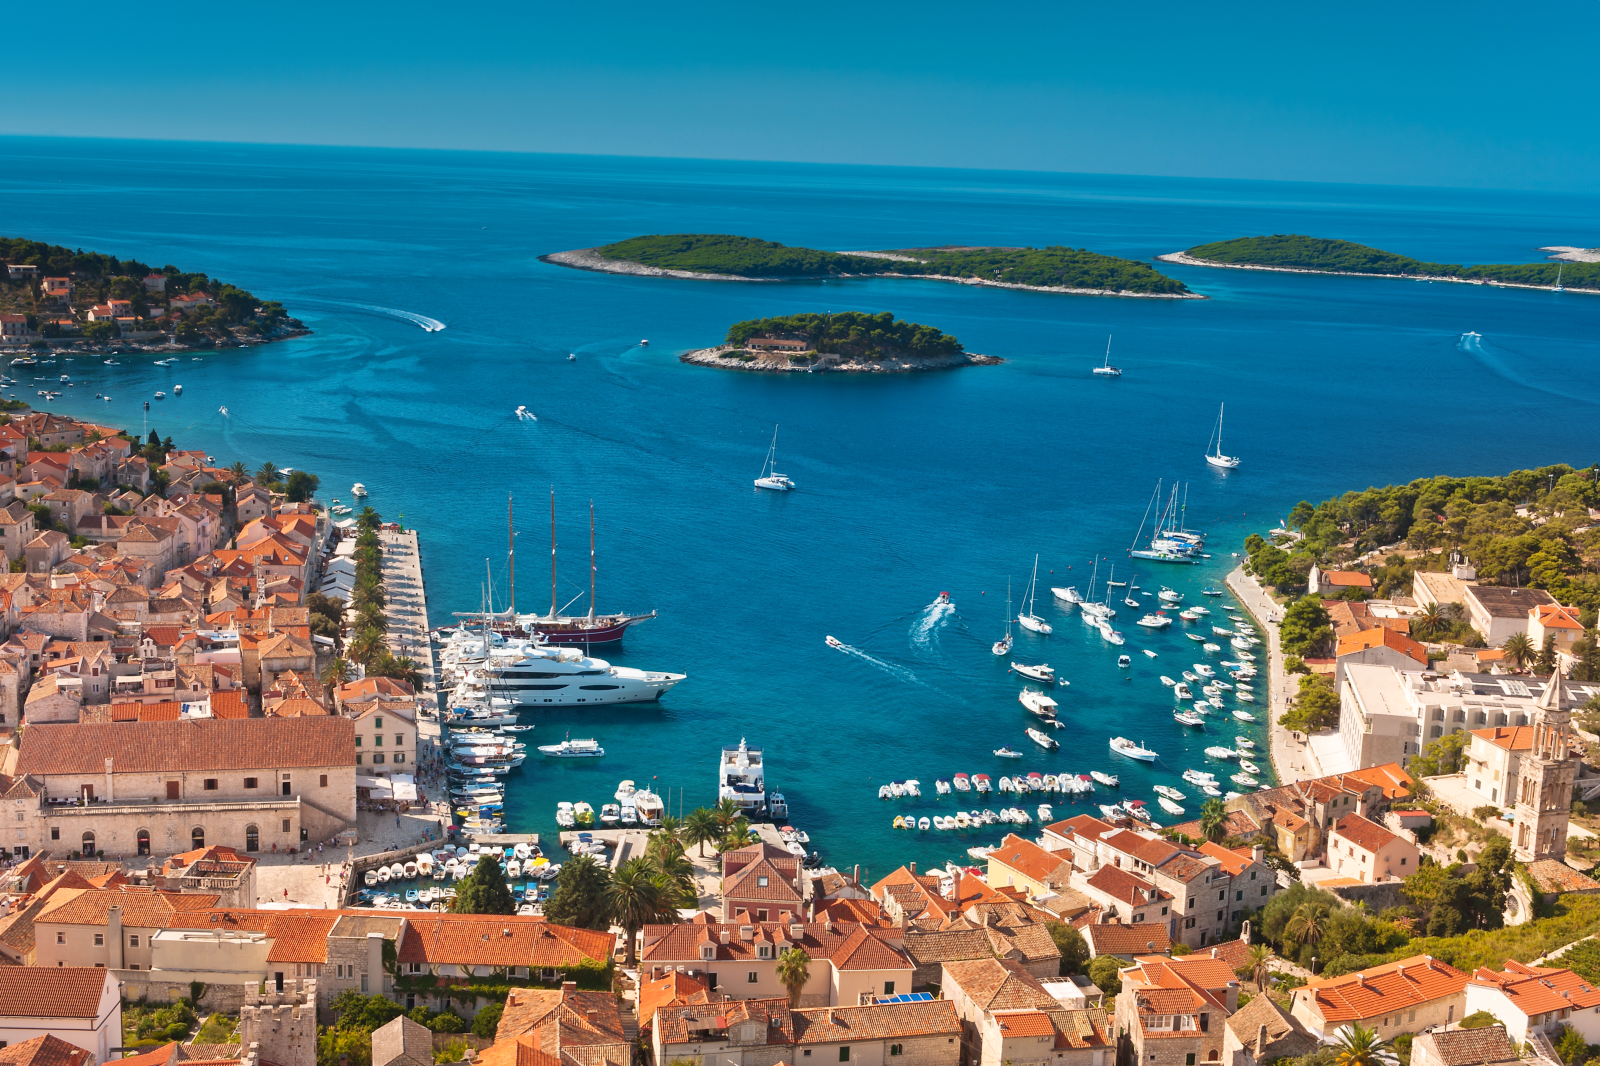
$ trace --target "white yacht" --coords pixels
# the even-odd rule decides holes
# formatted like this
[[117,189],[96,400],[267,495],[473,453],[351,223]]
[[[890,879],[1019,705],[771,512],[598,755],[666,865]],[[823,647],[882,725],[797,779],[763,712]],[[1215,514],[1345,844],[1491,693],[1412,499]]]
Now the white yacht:
[[361,482],[355,482],[351,490],[351,495],[359,498],[368,496],[366,488]]
[[794,482],[787,476],[775,470],[775,460],[776,440],[778,428],[776,425],[772,441],[760,475],[754,482],[754,486],[759,489],[766,489],[778,491],[789,491],[795,488]]
[[718,800],[728,799],[744,811],[754,813],[765,811],[767,801],[764,780],[764,762],[761,748],[750,749],[742,737],[738,748],[723,748],[720,757],[718,779]]
[[1109,743],[1111,750],[1127,757],[1146,762],[1154,762],[1158,756],[1157,752],[1145,748],[1123,737],[1113,737]]
[[1108,334],[1108,342],[1106,351],[1104,364],[1100,367],[1094,368],[1093,373],[1098,376],[1116,377],[1122,375],[1121,368],[1113,366],[1109,363],[1109,354],[1111,346],[1112,336]]
[[1222,453],[1223,404],[1219,409],[1219,418],[1213,433],[1213,439],[1215,443],[1214,451],[1210,446],[1210,441],[1205,457],[1207,463],[1215,467],[1226,469],[1236,468],[1240,463],[1240,458],[1228,456]]
[[493,696],[509,700],[512,706],[566,707],[655,701],[685,678],[685,674],[642,670],[614,665],[602,659],[584,655],[580,649],[552,645],[533,640],[491,641],[486,655],[482,640],[463,642],[457,655],[445,659],[462,667],[454,698],[463,703],[482,702]]
[[1038,559],[1036,554],[1033,576],[1029,586],[1024,609],[1017,617],[1017,622],[1025,629],[1047,636],[1053,632],[1053,628],[1041,618],[1034,614]]

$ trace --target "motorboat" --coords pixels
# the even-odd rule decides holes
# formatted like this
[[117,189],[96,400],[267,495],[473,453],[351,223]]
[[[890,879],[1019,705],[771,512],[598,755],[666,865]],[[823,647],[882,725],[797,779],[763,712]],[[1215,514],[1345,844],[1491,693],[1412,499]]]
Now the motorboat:
[[1141,761],[1154,762],[1159,755],[1154,751],[1143,747],[1123,737],[1113,737],[1109,742],[1110,750],[1127,757]]
[[949,780],[942,778],[937,778],[935,781],[936,795],[946,795],[951,793],[952,787]]
[[1170,627],[1173,623],[1171,618],[1158,612],[1152,612],[1145,615],[1138,620],[1136,624],[1145,628],[1160,629]]
[[1213,706],[1208,700],[1197,700],[1193,705],[1193,711],[1199,714],[1204,714],[1209,713]]
[[1254,722],[1258,719],[1252,713],[1242,708],[1234,708],[1232,712],[1233,716],[1240,721],[1250,722]]
[[1167,812],[1174,815],[1181,815],[1185,813],[1185,808],[1179,804],[1171,800],[1164,796],[1159,796],[1158,801],[1159,805]]
[[1192,693],[1187,684],[1180,682],[1174,685],[1174,694],[1178,700],[1188,700],[1193,698]]
[[1215,635],[1231,638],[1234,636],[1234,631],[1230,629],[1213,625],[1212,630]]
[[[1207,587],[1201,590],[1201,594],[1210,597],[1220,597],[1224,594],[1222,590],[1209,587]],[[1230,605],[1227,609],[1233,609]]]
[[1222,790],[1212,783],[1199,786],[1202,793],[1213,798],[1219,798],[1223,795]]
[[1205,720],[1199,714],[1189,711],[1178,710],[1173,713],[1174,720],[1184,725],[1198,727],[1204,727]]
[[1017,617],[1017,622],[1025,629],[1043,635],[1050,635],[1054,628],[1034,613],[1037,576],[1038,556],[1036,555],[1034,569],[1023,611]]
[[1258,775],[1261,769],[1254,763],[1248,759],[1241,757],[1239,764],[1242,770],[1253,775]]
[[1259,786],[1259,780],[1253,776],[1242,772],[1231,776],[1230,780],[1235,783],[1245,787],[1254,788]]
[[380,880],[378,870],[368,869],[363,876],[364,884],[368,887],[372,887],[378,884]]
[[573,829],[576,824],[574,808],[571,802],[560,802],[558,806],[557,812],[555,817],[558,827],[565,829]]
[[1014,751],[1007,746],[1003,746],[993,751],[993,755],[1003,758],[1018,759],[1023,758],[1022,753]]
[[1236,745],[1239,749],[1248,750],[1254,749],[1256,745],[1255,741],[1243,735],[1235,737]]
[[1190,768],[1184,771],[1181,776],[1186,781],[1193,785],[1200,787],[1207,783],[1215,783],[1215,775],[1209,772]]
[[1236,693],[1238,699],[1245,702],[1255,702],[1255,697],[1253,691],[1247,688],[1240,687]]
[[1102,623],[1098,628],[1103,639],[1114,645],[1121,645],[1125,643],[1125,639],[1121,633],[1111,628],[1109,624]]
[[1055,671],[1047,664],[1040,664],[1034,665],[1012,662],[1010,667],[1018,673],[1032,680],[1045,684],[1055,684]]
[[1215,676],[1215,669],[1208,664],[1200,663],[1193,664],[1194,671],[1201,676],[1207,678],[1211,678]]
[[1037,744],[1047,750],[1058,750],[1060,746],[1058,742],[1046,734],[1036,729],[1030,728],[1026,730],[1028,736]]
[[991,792],[993,787],[989,775],[980,773],[973,775],[971,781],[976,792],[982,794]]
[[358,498],[364,498],[369,494],[363,483],[357,482],[352,486],[351,495]]
[[1205,749],[1205,754],[1210,757],[1220,759],[1234,759],[1239,757],[1238,752],[1232,749],[1221,746],[1210,746]]
[[1119,656],[1117,664],[1119,668],[1126,669],[1131,667],[1131,659],[1128,655],[1124,654]]
[[1056,701],[1042,693],[1029,689],[1023,689],[1019,694],[1019,700],[1028,711],[1042,718],[1054,718],[1058,705]]
[[601,824],[608,826],[613,826],[619,823],[621,810],[620,805],[615,803],[609,803],[602,806],[599,817]]
[[922,831],[926,831],[930,828],[931,822],[928,817],[924,816],[919,818],[917,821],[917,828]]
[[[1224,405],[1219,406],[1219,416],[1205,455],[1206,462],[1211,466],[1224,469],[1232,469],[1237,467],[1241,461],[1239,457],[1226,456],[1222,451],[1222,438]],[[1212,444],[1212,439],[1215,446],[1213,451]]]
[[561,758],[604,757],[605,751],[594,738],[574,740],[567,738],[557,744],[539,746],[538,749],[543,756]]
[[1166,675],[1161,675],[1160,680],[1163,685],[1170,688],[1175,686],[1177,683],[1170,677]]
[[964,773],[956,773],[953,779],[953,786],[957,791],[966,792],[971,791],[970,777]]
[[574,816],[579,826],[587,828],[593,826],[595,818],[595,813],[591,805],[584,801],[578,801],[573,808]]
[[1184,595],[1164,586],[1157,593],[1159,599],[1165,603],[1178,603],[1182,601]]
[[1090,772],[1090,775],[1093,780],[1108,787],[1118,787],[1120,782],[1118,776],[1095,770]]
[[1148,649],[1143,649],[1143,654],[1149,658],[1153,659],[1159,657],[1155,651]]
[[795,483],[787,476],[775,470],[775,455],[778,427],[775,426],[773,438],[760,475],[754,482],[755,488],[786,492],[795,488]]
[[1036,810],[1036,814],[1041,824],[1047,824],[1053,820],[1053,810],[1051,806],[1047,804],[1039,804]]
[[1078,605],[1084,603],[1083,599],[1074,586],[1070,587],[1051,587],[1051,591],[1055,599],[1069,605]]

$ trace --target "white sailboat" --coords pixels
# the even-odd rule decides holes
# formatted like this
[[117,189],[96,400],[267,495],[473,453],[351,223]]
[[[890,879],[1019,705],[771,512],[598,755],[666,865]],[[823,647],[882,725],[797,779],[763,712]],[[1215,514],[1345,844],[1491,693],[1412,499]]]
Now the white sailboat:
[[1113,377],[1122,375],[1122,370],[1118,367],[1112,366],[1109,362],[1109,353],[1111,345],[1112,336],[1108,334],[1108,342],[1106,352],[1104,366],[1092,369],[1095,375]]
[[1227,469],[1237,468],[1241,458],[1224,455],[1222,451],[1222,441],[1223,409],[1226,405],[1220,405],[1218,421],[1214,430],[1215,452],[1211,450],[1208,443],[1208,448],[1205,458],[1207,463],[1215,467]]
[[1564,262],[1558,266],[1558,277],[1552,291],[1562,294],[1565,290],[1562,284],[1562,276],[1564,272]]
[[1043,635],[1050,635],[1053,631],[1052,627],[1041,618],[1034,614],[1034,601],[1037,578],[1038,555],[1036,555],[1034,570],[1025,601],[1025,608],[1017,617],[1017,623],[1024,628]]
[[777,491],[789,491],[795,488],[795,483],[787,476],[775,470],[775,453],[778,428],[775,424],[774,433],[767,457],[762,468],[761,474],[754,482],[754,486],[759,489],[767,489]]
[[1008,654],[1013,644],[1013,637],[1011,631],[1011,617],[1010,613],[1011,607],[1010,582],[1008,578],[1008,586],[1006,620],[1006,634],[1003,639],[994,643],[991,650],[995,656],[1004,656]]

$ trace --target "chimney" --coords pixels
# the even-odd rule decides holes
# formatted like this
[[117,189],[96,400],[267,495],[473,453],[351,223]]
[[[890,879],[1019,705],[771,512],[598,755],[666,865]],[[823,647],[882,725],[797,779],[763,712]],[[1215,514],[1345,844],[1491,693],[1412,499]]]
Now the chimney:
[[590,1009],[586,1011],[586,1019],[591,1027],[598,1027],[598,1011],[595,1009]]
[[105,798],[108,803],[114,801],[113,782],[113,758],[108,756],[104,760],[105,794]]
[[1356,974],[1358,985],[1364,986],[1365,982],[1365,977],[1363,972],[1358,971]]
[[563,981],[561,985],[561,992],[565,995],[576,991],[577,989],[576,981]]
[[1266,1046],[1267,1040],[1267,1025],[1261,1024],[1258,1028],[1257,1041],[1254,1049],[1254,1057],[1259,1060]]
[[858,887],[860,886],[860,865],[855,863],[852,879],[853,884]]
[[1249,920],[1245,920],[1242,924],[1240,939],[1245,946],[1251,945],[1251,926]]
[[1265,845],[1257,843],[1252,850],[1252,861],[1259,864],[1264,862],[1265,854]]
[[1213,947],[1210,952],[1210,957],[1215,960],[1218,956],[1218,952],[1217,948]]
[[383,957],[384,935],[374,932],[367,935],[367,950],[366,971],[373,986],[369,994],[384,995],[383,981],[384,975]]
[[722,929],[719,934],[720,942],[721,944],[726,945],[730,943],[730,931],[726,929]]
[[917,862],[913,861],[908,864],[908,869],[910,874],[915,877],[917,872],[916,863]]
[[113,905],[108,908],[107,949],[107,967],[111,969],[124,969],[123,947],[124,943],[123,934],[122,909],[121,905]]

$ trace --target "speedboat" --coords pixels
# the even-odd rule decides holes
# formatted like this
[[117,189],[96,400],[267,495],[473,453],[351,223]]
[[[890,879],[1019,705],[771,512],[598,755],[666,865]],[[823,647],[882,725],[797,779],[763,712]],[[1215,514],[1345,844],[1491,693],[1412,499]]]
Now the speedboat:
[[1030,728],[1026,730],[1028,736],[1038,745],[1048,750],[1055,750],[1059,749],[1059,743],[1047,735],[1036,729]]
[[1187,769],[1181,775],[1183,779],[1193,785],[1200,787],[1208,783],[1215,783],[1215,775],[1209,772],[1193,769]]
[[1193,699],[1192,693],[1187,684],[1181,682],[1174,685],[1174,693],[1176,697],[1181,700]]
[[1249,760],[1241,757],[1239,765],[1242,770],[1253,775],[1259,775],[1260,769],[1256,764]]
[[1119,656],[1118,661],[1118,668],[1128,669],[1131,665],[1131,659],[1128,655],[1124,654]]
[[1154,762],[1159,755],[1154,751],[1146,748],[1123,737],[1113,737],[1109,742],[1110,750],[1127,757],[1146,762]]
[[1019,759],[1023,757],[1021,753],[1014,751],[1007,746],[1003,746],[993,751],[993,755],[1003,758]]
[[1055,671],[1047,664],[1040,664],[1034,665],[1012,662],[1010,668],[1026,677],[1044,684],[1053,684],[1055,680]]
[[1053,820],[1053,811],[1050,805],[1046,804],[1040,804],[1036,810],[1037,817],[1042,824],[1048,823]]
[[935,779],[936,795],[947,795],[953,790],[949,780],[941,778]]
[[969,776],[964,773],[958,773],[954,775],[953,782],[954,787],[957,791],[968,792],[971,788]]
[[1144,649],[1143,654],[1148,657],[1153,659],[1159,657],[1155,651],[1148,649]]
[[1158,794],[1179,802],[1184,801],[1187,797],[1178,790],[1170,786],[1162,785],[1154,785],[1153,790]]
[[1111,628],[1109,624],[1103,623],[1098,627],[1102,638],[1114,645],[1121,645],[1125,643],[1125,639],[1121,633]]
[[609,803],[602,806],[599,818],[600,822],[605,825],[610,826],[616,825],[620,820],[621,809],[619,804],[613,803]]
[[1257,720],[1255,716],[1242,708],[1234,708],[1233,715],[1236,719],[1247,722],[1253,722]]
[[1159,591],[1157,595],[1160,600],[1165,603],[1178,603],[1182,601],[1184,595],[1164,586]]
[[1253,788],[1258,786],[1259,782],[1257,778],[1251,775],[1242,772],[1234,775],[1230,778],[1233,782],[1242,786]]
[[1174,720],[1187,726],[1204,727],[1204,719],[1197,713],[1179,710],[1174,713]]
[[1090,776],[1097,782],[1108,787],[1118,787],[1120,783],[1117,775],[1107,774],[1100,771],[1091,771]]
[[1083,599],[1074,587],[1052,587],[1051,592],[1057,600],[1070,605],[1084,603]]
[[1139,619],[1136,624],[1147,628],[1158,629],[1170,627],[1173,623],[1171,618],[1159,613],[1148,613]]
[[845,645],[830,634],[824,637],[826,645],[837,650],[845,650]]
[[1169,813],[1175,815],[1181,815],[1185,813],[1185,808],[1164,796],[1160,796],[1157,801],[1163,809]]
[[1019,693],[1019,700],[1025,708],[1035,715],[1044,718],[1054,718],[1058,704],[1052,699],[1041,692],[1025,689]]
[[989,775],[980,773],[972,776],[972,781],[975,791],[979,793],[988,793],[992,791],[992,785]]
[[1160,680],[1163,685],[1167,687],[1175,687],[1176,683],[1173,679],[1165,675],[1161,675]]
[[1250,750],[1255,748],[1256,744],[1252,739],[1244,736],[1235,737],[1236,745],[1239,749]]
[[1238,758],[1238,754],[1235,750],[1220,746],[1212,746],[1205,749],[1205,754],[1212,758],[1225,759],[1231,759]]

